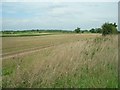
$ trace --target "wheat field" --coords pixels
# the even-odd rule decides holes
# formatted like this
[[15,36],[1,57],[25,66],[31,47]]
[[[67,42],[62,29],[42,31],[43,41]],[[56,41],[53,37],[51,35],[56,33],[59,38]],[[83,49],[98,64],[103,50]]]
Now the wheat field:
[[43,88],[97,88],[117,88],[118,86],[118,36],[116,35],[107,36],[103,37],[102,35],[98,34],[64,34],[62,35],[50,35],[46,36],[26,37],[3,37],[3,43],[2,41],[3,47],[2,46],[3,51],[2,70],[2,85],[4,88],[13,87],[18,87]]

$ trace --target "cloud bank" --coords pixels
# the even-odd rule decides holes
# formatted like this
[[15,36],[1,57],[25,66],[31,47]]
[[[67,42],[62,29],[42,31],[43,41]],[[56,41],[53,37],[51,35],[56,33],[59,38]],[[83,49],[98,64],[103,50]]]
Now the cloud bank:
[[79,27],[83,29],[88,29],[96,27],[100,27],[104,22],[116,22],[117,24],[118,14],[118,6],[117,2],[71,2],[63,2],[59,3],[47,2],[6,2],[2,3],[2,21],[3,19],[2,25],[3,23],[2,28],[4,30],[14,30],[33,29],[64,29],[73,30],[77,27]]

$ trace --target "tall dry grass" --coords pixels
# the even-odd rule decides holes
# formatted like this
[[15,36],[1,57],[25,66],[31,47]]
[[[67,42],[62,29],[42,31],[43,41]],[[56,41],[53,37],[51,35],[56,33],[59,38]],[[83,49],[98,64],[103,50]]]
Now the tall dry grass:
[[[73,35],[77,38],[75,39],[71,39],[73,38],[72,34],[70,38],[70,35],[69,37],[71,41],[66,43],[61,43],[58,45],[54,44],[54,46],[46,48],[44,48],[39,51],[34,52],[27,55],[19,56],[19,55],[13,58],[5,59],[3,61],[3,84],[2,82],[3,87],[63,87],[70,87],[89,88],[98,88],[105,87],[103,88],[109,87],[113,88],[118,87],[118,69],[117,71],[118,65],[118,45],[117,36],[113,35],[114,36],[107,36],[105,37],[93,35],[92,36],[88,35]],[[68,41],[67,40],[68,38],[64,35],[62,40]],[[53,39],[57,39],[57,36],[56,38]]]

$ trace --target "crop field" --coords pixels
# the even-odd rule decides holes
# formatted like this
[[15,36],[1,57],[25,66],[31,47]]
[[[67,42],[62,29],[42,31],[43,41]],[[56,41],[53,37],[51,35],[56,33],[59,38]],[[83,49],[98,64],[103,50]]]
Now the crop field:
[[4,88],[13,87],[22,88],[26,87],[35,88],[74,88],[117,88],[118,86],[118,37],[117,35],[113,35],[103,36],[100,34],[56,34],[52,35],[32,36],[23,37],[25,36],[19,37],[2,37],[2,87]]

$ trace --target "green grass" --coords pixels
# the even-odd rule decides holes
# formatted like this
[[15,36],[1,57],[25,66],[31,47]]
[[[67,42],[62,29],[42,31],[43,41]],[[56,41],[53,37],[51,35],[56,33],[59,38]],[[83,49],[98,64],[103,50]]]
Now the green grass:
[[[19,55],[11,58],[5,59],[3,59],[3,84],[2,82],[3,87],[17,87],[24,88],[22,87],[43,88],[45,87],[50,88],[64,88],[62,87],[69,88],[117,88],[118,86],[118,60],[117,49],[118,51],[117,42],[117,36],[114,35],[112,36],[103,37],[99,35],[74,35],[70,34],[72,35],[66,35],[50,36],[46,36],[46,40],[52,37],[51,41],[54,41],[54,46],[45,48],[42,49],[33,53],[28,54],[20,56]],[[58,44],[60,45],[56,45],[56,44],[58,40],[60,41],[58,42],[63,42]],[[29,37],[29,39],[34,40],[28,36],[27,41]],[[58,36],[62,36],[62,38],[60,39],[56,39],[61,37]],[[70,40],[69,43],[65,41]],[[51,42],[47,42],[48,45]],[[19,41],[20,41],[18,37],[17,39]],[[44,42],[45,38],[43,41],[40,42]],[[25,39],[26,38],[24,38],[23,43]],[[69,37],[70,39],[66,38]],[[43,37],[38,37],[41,38]]]
[[55,35],[52,33],[48,33],[44,34],[40,33],[23,33],[19,34],[1,34],[2,37],[21,37],[25,36],[23,37],[28,36],[37,36],[50,35]]

